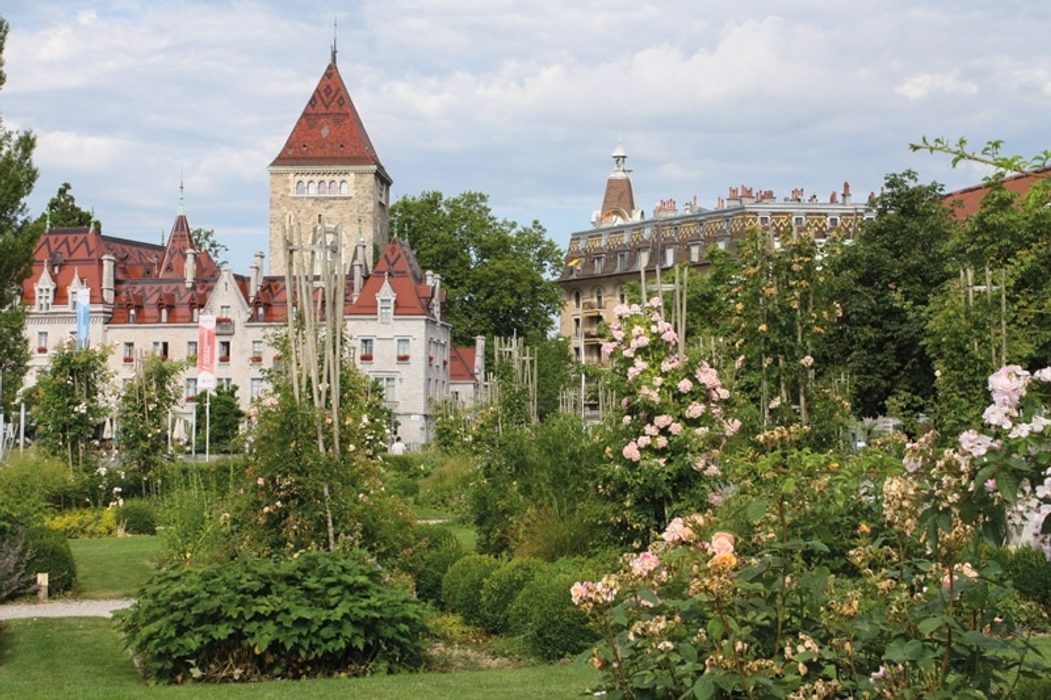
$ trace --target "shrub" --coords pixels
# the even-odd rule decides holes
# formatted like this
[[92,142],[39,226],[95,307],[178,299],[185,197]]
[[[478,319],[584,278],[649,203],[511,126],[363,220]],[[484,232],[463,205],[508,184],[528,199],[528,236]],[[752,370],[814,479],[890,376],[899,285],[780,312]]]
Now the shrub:
[[475,475],[475,469],[470,455],[442,455],[442,462],[430,467],[432,460],[421,460],[421,470],[427,474],[421,482],[417,502],[422,505],[462,514],[467,512],[467,496],[471,482]]
[[23,454],[10,454],[0,468],[0,519],[17,522],[26,526],[41,524],[51,508],[85,503],[81,485],[64,463],[35,449],[31,449]]
[[483,621],[481,610],[481,591],[485,580],[500,566],[500,562],[492,556],[480,554],[471,554],[460,559],[450,566],[442,581],[442,599],[447,608],[461,615],[468,624],[482,625]]
[[26,550],[28,555],[25,566],[26,573],[33,577],[37,573],[45,572],[49,573],[49,594],[61,594],[71,591],[76,583],[76,569],[74,559],[66,536],[52,529],[37,527],[26,529]]
[[1007,551],[1005,558],[1005,571],[1020,595],[1043,605],[1051,604],[1051,564],[1047,560],[1043,552],[1026,546]]
[[510,628],[513,633],[522,634],[531,653],[547,661],[552,661],[583,652],[597,637],[589,626],[586,616],[573,604],[569,590],[578,578],[568,573],[556,573],[554,568],[547,567],[524,587],[512,604],[509,613]]
[[442,580],[451,565],[464,556],[463,548],[453,533],[446,528],[435,525],[424,525],[417,528],[419,541],[402,563],[403,567],[415,580],[416,595],[419,599],[437,603],[442,599]]
[[1051,679],[1026,679],[1020,681],[1013,696],[1018,700],[1045,700],[1051,696]]
[[143,534],[152,535],[156,533],[156,521],[153,508],[149,503],[139,500],[127,501],[123,506],[119,508],[116,517],[118,523],[122,523],[125,531],[130,534]]
[[481,591],[481,612],[484,625],[488,630],[498,633],[507,632],[509,627],[508,613],[513,602],[524,587],[543,571],[544,565],[538,560],[530,558],[521,558],[506,562],[491,574],[484,582]]
[[424,631],[423,607],[403,588],[390,584],[382,570],[359,555],[311,551],[293,559],[269,560],[243,558],[222,564],[199,567],[173,567],[162,571],[143,589],[137,603],[118,616],[129,649],[137,656],[145,676],[165,682],[247,680],[274,677],[292,678],[343,673],[361,675],[416,668],[422,663]]
[[65,511],[45,519],[46,528],[60,532],[69,538],[110,536],[115,533],[117,520],[116,511],[112,509],[91,509],[85,508]]

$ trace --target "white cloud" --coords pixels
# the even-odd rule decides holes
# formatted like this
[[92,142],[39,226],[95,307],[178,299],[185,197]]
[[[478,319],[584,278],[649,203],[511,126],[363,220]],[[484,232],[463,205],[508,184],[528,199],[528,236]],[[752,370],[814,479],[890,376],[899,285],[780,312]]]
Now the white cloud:
[[895,88],[895,92],[911,100],[917,100],[925,98],[935,93],[943,93],[949,95],[976,95],[979,91],[979,86],[973,81],[959,79],[956,72],[948,73],[918,73],[911,76]]

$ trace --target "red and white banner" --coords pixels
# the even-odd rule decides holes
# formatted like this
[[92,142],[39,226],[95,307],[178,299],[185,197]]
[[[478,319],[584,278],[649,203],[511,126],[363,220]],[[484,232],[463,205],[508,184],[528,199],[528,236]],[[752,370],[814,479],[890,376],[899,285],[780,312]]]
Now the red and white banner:
[[202,315],[199,318],[197,357],[197,388],[211,390],[217,386],[215,373],[216,363],[216,319],[214,315]]

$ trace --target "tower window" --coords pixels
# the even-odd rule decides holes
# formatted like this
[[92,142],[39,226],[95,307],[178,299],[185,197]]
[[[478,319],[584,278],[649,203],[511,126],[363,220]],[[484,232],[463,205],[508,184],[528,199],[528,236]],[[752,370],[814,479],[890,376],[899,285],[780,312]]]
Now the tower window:
[[339,191],[340,195],[349,195],[349,184],[346,180],[342,180],[339,184]]
[[328,186],[327,182],[322,180],[318,184],[318,195],[328,195]]
[[328,191],[330,195],[335,195],[339,192],[337,181],[331,180],[328,184]]
[[295,194],[301,196],[306,193],[306,186],[304,180],[297,180],[295,187]]
[[307,194],[312,196],[317,194],[317,184],[312,180],[307,182]]

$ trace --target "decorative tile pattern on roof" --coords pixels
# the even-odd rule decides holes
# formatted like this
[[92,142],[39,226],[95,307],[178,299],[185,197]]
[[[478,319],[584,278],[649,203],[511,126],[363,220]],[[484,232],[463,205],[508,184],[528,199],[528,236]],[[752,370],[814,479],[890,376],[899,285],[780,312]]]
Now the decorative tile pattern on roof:
[[271,165],[372,165],[382,167],[378,157],[335,64],[330,62],[284,146]]

